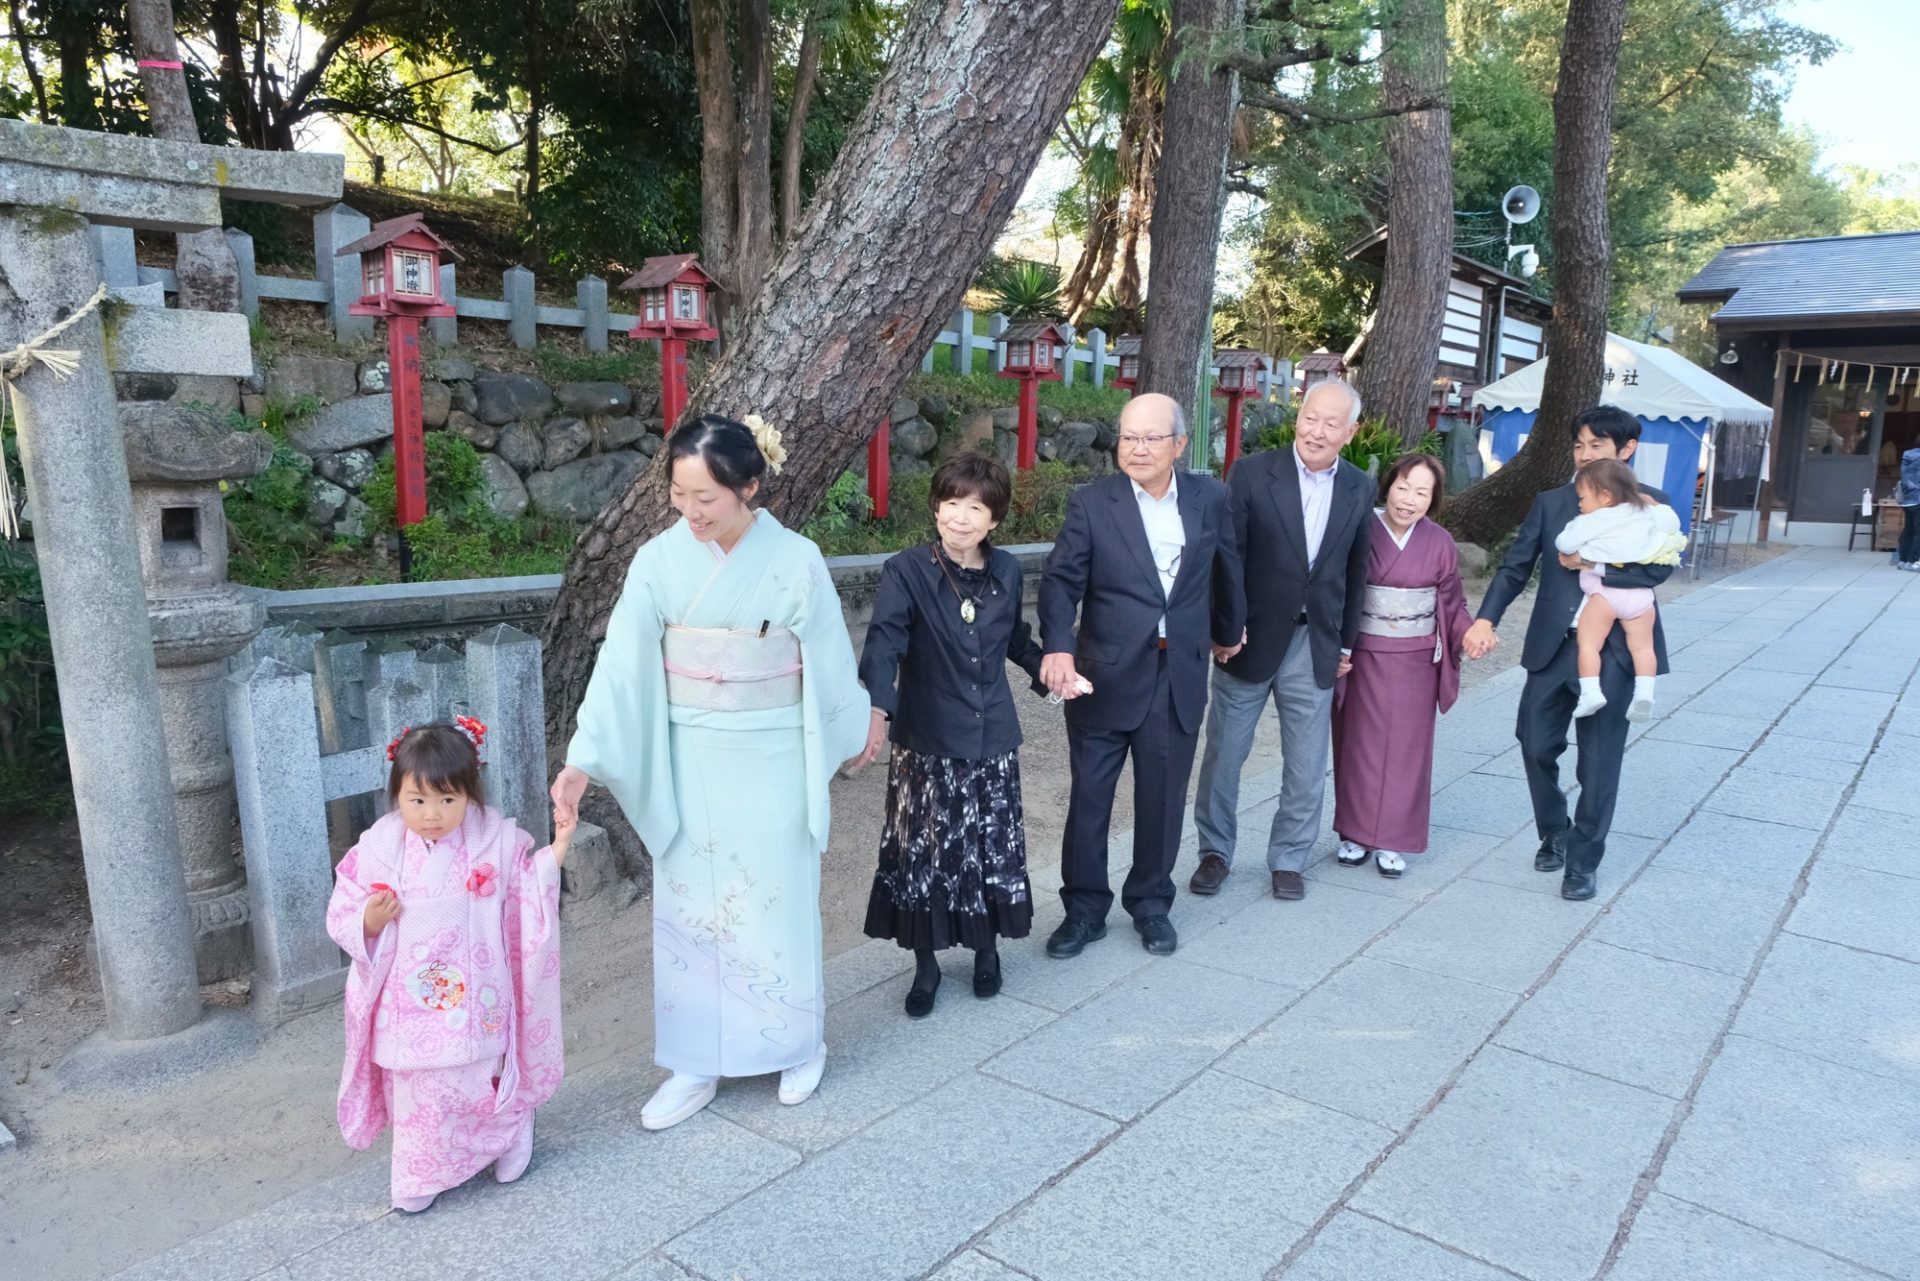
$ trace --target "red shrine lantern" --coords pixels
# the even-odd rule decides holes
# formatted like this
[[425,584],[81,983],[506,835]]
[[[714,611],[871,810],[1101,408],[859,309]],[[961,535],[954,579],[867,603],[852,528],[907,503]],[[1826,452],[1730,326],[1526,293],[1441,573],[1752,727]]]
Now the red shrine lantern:
[[662,415],[666,432],[671,432],[687,406],[686,344],[690,341],[711,341],[721,336],[712,319],[712,296],[719,284],[698,264],[696,253],[651,257],[620,287],[639,292],[637,322],[629,332],[629,337],[660,340],[662,357]]
[[1031,470],[1037,459],[1037,384],[1039,380],[1061,381],[1063,377],[1056,359],[1056,349],[1066,347],[1068,339],[1056,323],[1045,320],[1028,320],[1012,324],[1002,335],[1000,341],[1006,345],[1006,355],[999,377],[1020,380],[1017,462],[1018,470]]
[[410,575],[411,555],[404,530],[426,516],[426,500],[419,336],[420,318],[452,317],[456,310],[440,291],[441,262],[460,260],[452,246],[425,225],[422,214],[414,213],[377,223],[368,235],[341,248],[335,256],[360,255],[363,296],[347,308],[351,315],[383,317],[387,323],[389,379],[393,404],[396,499],[395,518],[399,533],[402,577]]
[[1143,340],[1139,335],[1121,337],[1115,341],[1114,350],[1118,363],[1118,372],[1113,381],[1113,386],[1132,392],[1136,389],[1138,381],[1140,353]]
[[1222,348],[1215,351],[1217,382],[1213,394],[1227,399],[1227,427],[1222,476],[1228,474],[1240,455],[1242,431],[1242,407],[1246,399],[1260,394],[1261,375],[1271,369],[1268,359],[1263,353],[1242,349]]

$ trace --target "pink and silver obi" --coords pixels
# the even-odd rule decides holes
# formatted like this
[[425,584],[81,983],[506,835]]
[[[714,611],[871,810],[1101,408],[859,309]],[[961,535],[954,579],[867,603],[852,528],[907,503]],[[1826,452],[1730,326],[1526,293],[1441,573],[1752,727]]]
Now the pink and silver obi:
[[797,706],[802,700],[802,665],[799,639],[785,627],[757,631],[692,628],[670,625],[665,630],[662,644],[669,702],[674,706],[720,712],[757,711]]

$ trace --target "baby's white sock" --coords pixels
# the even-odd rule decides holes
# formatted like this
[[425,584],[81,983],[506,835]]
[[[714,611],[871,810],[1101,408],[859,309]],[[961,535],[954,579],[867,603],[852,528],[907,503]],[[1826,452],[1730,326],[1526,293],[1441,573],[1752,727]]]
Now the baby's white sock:
[[1648,676],[1636,676],[1634,682],[1633,699],[1637,702],[1643,700],[1650,702],[1654,701],[1655,693],[1656,677]]
[[1600,677],[1579,677],[1579,698],[1573,713],[1573,717],[1580,718],[1589,716],[1606,705],[1606,699],[1600,688]]

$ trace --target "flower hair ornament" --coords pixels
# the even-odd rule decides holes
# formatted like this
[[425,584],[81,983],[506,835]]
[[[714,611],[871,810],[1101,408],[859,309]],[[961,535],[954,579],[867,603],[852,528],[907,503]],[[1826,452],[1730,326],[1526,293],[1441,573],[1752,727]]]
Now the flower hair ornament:
[[[477,757],[481,754],[486,736],[489,732],[487,726],[476,718],[467,716],[456,716],[453,721],[454,726],[472,743]],[[396,759],[398,747],[408,734],[412,732],[413,727],[407,725],[386,747],[386,758],[390,763]]]
[[769,425],[760,414],[749,414],[742,421],[751,433],[756,444],[766,461],[772,474],[779,475],[788,455],[782,444],[781,432]]

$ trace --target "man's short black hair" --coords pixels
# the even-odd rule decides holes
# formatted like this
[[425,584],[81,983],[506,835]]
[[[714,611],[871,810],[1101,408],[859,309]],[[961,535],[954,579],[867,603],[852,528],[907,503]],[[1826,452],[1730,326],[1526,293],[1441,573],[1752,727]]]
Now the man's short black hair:
[[1586,428],[1594,437],[1610,439],[1618,449],[1641,438],[1641,424],[1635,416],[1616,406],[1598,406],[1581,412],[1574,417],[1570,433],[1577,442],[1582,427]]

